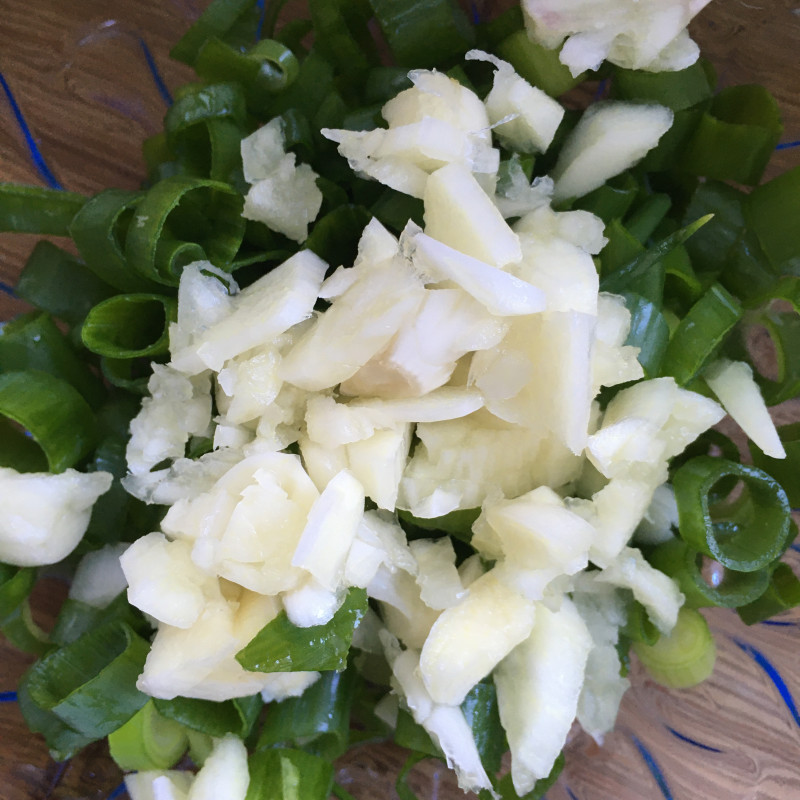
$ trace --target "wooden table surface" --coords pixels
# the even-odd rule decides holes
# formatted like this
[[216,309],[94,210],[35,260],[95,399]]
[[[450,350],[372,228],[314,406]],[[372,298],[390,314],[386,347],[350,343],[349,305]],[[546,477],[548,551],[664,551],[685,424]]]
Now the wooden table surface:
[[[601,749],[579,735],[572,743],[564,782],[547,796],[552,800],[612,800],[655,800],[663,795],[639,745],[655,755],[676,800],[789,800],[800,797],[800,721],[764,668],[764,659],[776,667],[793,697],[800,699],[800,629],[794,625],[743,630],[728,611],[711,614],[722,654],[711,682],[691,692],[671,693],[640,680],[626,699],[618,728]],[[142,139],[158,130],[165,107],[148,73],[139,38],[145,41],[171,90],[190,77],[188,69],[168,61],[166,53],[187,22],[206,4],[200,0],[168,0],[126,3],[103,0],[0,0],[0,68],[40,149],[63,187],[88,194],[109,186],[136,188],[144,171],[139,149]],[[800,46],[800,7],[792,0],[716,0],[694,25],[694,34],[719,69],[721,84],[761,82],[775,93],[785,116],[785,142],[800,140],[800,93],[797,89]],[[41,739],[27,732],[15,703],[0,704],[0,800],[42,800],[49,798],[104,800],[120,782],[120,774],[99,743],[66,765],[52,763]],[[403,759],[389,747],[356,752],[339,777],[356,798],[395,797],[390,776]],[[40,184],[6,98],[0,94],[0,180]],[[5,235],[0,236],[0,280],[11,285],[35,238]],[[0,692],[11,690],[31,660],[0,641]],[[428,764],[418,781],[423,800],[443,800],[464,795],[452,789],[442,771]],[[45,627],[52,621],[63,587],[51,580],[37,592],[36,616]],[[771,174],[800,164],[800,148],[778,152]],[[0,320],[24,307],[0,294]],[[703,750],[664,732],[666,725],[706,746]]]

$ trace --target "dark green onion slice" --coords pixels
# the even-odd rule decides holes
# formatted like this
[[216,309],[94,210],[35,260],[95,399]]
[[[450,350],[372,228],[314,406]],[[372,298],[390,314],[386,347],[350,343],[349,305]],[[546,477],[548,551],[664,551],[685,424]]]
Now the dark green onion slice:
[[296,78],[299,72],[299,62],[291,49],[281,42],[273,39],[262,39],[246,52],[242,52],[217,38],[210,38],[198,54],[195,69],[200,76],[209,82],[235,81],[243,87],[247,106],[252,113],[265,117],[270,101],[270,96],[287,88]]
[[187,728],[218,738],[228,733],[233,733],[241,738],[245,738],[250,734],[263,706],[263,702],[259,694],[253,696],[218,702],[200,699],[179,697],[170,700],[154,699],[155,707],[161,715],[179,723]]
[[679,611],[677,623],[670,634],[661,636],[654,644],[648,644],[634,641],[633,646],[634,651],[652,678],[667,688],[688,688],[696,685],[709,678],[713,671],[716,659],[716,646],[714,638],[705,619],[700,612],[690,608],[683,608]]
[[108,299],[97,305],[88,314],[81,330],[82,341],[89,351],[116,359],[159,356],[169,352],[169,324],[177,320],[177,300],[157,294],[122,294]]
[[467,694],[461,705],[461,709],[470,728],[484,767],[489,775],[497,773],[501,767],[502,757],[508,748],[505,733],[500,720],[495,684],[490,680],[485,680],[476,684]]
[[754,465],[763,470],[777,480],[786,492],[790,505],[794,508],[800,508],[800,422],[777,427],[777,431],[786,453],[786,459],[775,459],[764,454],[757,445],[751,442],[750,447]]
[[672,205],[672,199],[665,193],[654,193],[647,196],[630,214],[625,220],[625,225],[629,233],[644,245],[664,219]]
[[344,670],[353,633],[365,613],[367,605],[366,593],[363,589],[351,588],[343,604],[327,624],[302,628],[294,626],[283,611],[265,626],[248,645],[236,654],[237,660],[246,670],[264,672],[283,672],[317,670]]
[[800,267],[800,228],[797,224],[797,220],[800,216],[800,166],[795,168],[755,188],[746,201],[746,216],[767,257],[774,268],[784,274],[797,274]]
[[737,612],[744,623],[750,625],[763,621],[800,605],[800,582],[790,566],[784,562],[780,562],[774,567],[767,590],[756,600],[751,603],[737,609]]
[[[92,410],[76,389],[64,381],[49,374],[32,370],[10,372],[0,375],[0,417],[5,417],[28,431],[45,454],[50,472],[59,473],[73,466],[90,453],[96,439],[95,422]],[[4,440],[0,445],[0,452],[6,448]]]
[[0,372],[22,371],[30,369],[48,373],[72,385],[92,407],[97,407],[107,394],[99,378],[79,356],[51,318],[43,312],[32,312],[13,319],[0,327]]
[[602,291],[621,293],[627,291],[638,291],[637,287],[640,283],[649,287],[648,273],[663,266],[663,258],[677,246],[683,243],[711,219],[710,215],[698,219],[677,231],[667,236],[619,268],[601,277],[600,287]]
[[92,630],[69,645],[55,650],[32,666],[28,672],[27,687],[31,699],[40,709],[52,713],[73,730],[92,740],[102,738],[118,728],[146,703],[148,698],[134,687],[143,666],[150,645],[123,623],[113,623]]
[[637,358],[644,370],[647,377],[654,377],[659,374],[661,365],[669,340],[669,327],[662,313],[654,303],[634,293],[624,292],[626,306],[631,314],[631,322],[629,332],[625,344],[638,347],[639,351]]
[[[695,550],[715,559],[725,567],[742,572],[754,572],[764,568],[780,557],[786,547],[791,522],[789,501],[784,490],[772,477],[758,468],[710,456],[699,456],[682,465],[672,476],[678,508],[680,536]],[[715,490],[722,480],[734,478],[740,483],[740,495],[731,500],[715,497]]]
[[18,296],[40,309],[73,326],[78,325],[85,317],[91,307],[113,294],[113,289],[70,254],[46,240],[40,240],[33,249],[21,273],[16,288]]
[[118,766],[124,771],[141,770],[166,770],[176,764],[188,747],[188,738],[184,729],[180,724],[159,714],[151,699],[119,728],[108,735],[108,743],[111,756]]
[[47,636],[32,619],[28,599],[37,577],[36,570],[0,563],[0,632],[18,649],[40,655],[46,653],[51,647]]
[[687,68],[675,71],[655,72],[617,68],[613,76],[613,86],[618,97],[625,100],[660,104],[668,107],[675,111],[687,109],[703,101],[710,100],[713,94],[714,71],[707,62],[701,59]]
[[123,244],[128,226],[135,209],[143,197],[143,193],[109,188],[90,198],[72,221],[69,232],[86,264],[99,278],[119,291],[146,291],[153,288],[153,282],[136,273],[129,264],[123,251]]
[[346,751],[350,738],[350,717],[357,675],[352,668],[341,672],[333,671],[325,672],[299,697],[287,699],[269,706],[256,746],[258,750],[279,745],[300,747],[331,762]]
[[194,64],[199,52],[208,39],[215,37],[224,37],[236,24],[238,20],[249,12],[256,5],[256,0],[214,0],[207,7],[200,17],[186,32],[170,51],[170,56],[174,59],[190,65]]
[[100,366],[103,376],[111,385],[137,395],[145,395],[151,371],[151,364],[149,359],[118,359],[106,357],[101,357]]
[[361,206],[348,204],[341,206],[330,212],[317,221],[305,242],[304,247],[312,251],[328,263],[335,266],[352,263],[356,254],[359,240],[364,228],[371,218],[371,214]]
[[431,67],[463,54],[474,44],[474,30],[465,14],[454,0],[369,0],[391,51],[398,65],[419,68]]
[[256,751],[248,760],[250,782],[245,800],[327,800],[333,787],[334,779],[334,767],[330,762],[302,750],[277,748]]
[[323,54],[339,73],[349,80],[359,80],[379,60],[376,46],[368,28],[368,23],[372,14],[370,3],[365,0],[309,0],[309,11],[315,35],[315,47]]
[[573,204],[573,208],[586,210],[598,216],[608,225],[612,220],[624,218],[637,198],[639,190],[639,184],[630,172],[627,171],[611,179],[602,186],[577,199]]
[[[507,773],[497,783],[496,789],[504,800],[544,800],[546,794],[556,783],[565,766],[565,757],[563,751],[555,761],[549,775],[536,781],[534,788],[522,798],[514,790],[511,773]],[[479,800],[491,800],[492,796],[488,791],[482,790],[479,794]]]
[[679,385],[685,385],[691,381],[713,357],[728,335],[743,315],[743,310],[737,299],[719,284],[713,284],[691,308],[676,329],[667,348],[662,367],[662,372],[675,378]]
[[69,236],[69,227],[73,218],[87,200],[86,196],[61,190],[7,183],[0,183],[0,231],[60,236]]
[[691,173],[719,180],[732,181],[748,185],[757,185],[781,136],[783,128],[776,100],[763,86],[743,85],[725,88],[716,95],[709,111],[702,116],[692,138],[683,153],[680,168]]
[[770,337],[776,359],[777,373],[775,381],[756,371],[755,378],[760,387],[766,403],[771,406],[796,397],[800,394],[800,316],[793,311],[768,310],[750,317],[748,321],[754,325],[761,325]]
[[52,757],[55,761],[66,761],[87,745],[94,741],[94,737],[82,734],[67,725],[55,714],[39,706],[32,698],[29,691],[32,673],[30,669],[22,678],[17,688],[18,705],[27,726],[31,732],[42,734]]
[[105,608],[99,608],[68,597],[62,605],[50,636],[51,640],[58,645],[68,645],[90,631],[108,622],[117,621],[123,622],[141,635],[148,636],[148,626],[139,612],[128,604],[124,591]]
[[574,78],[569,69],[559,59],[559,49],[552,50],[532,41],[524,30],[516,30],[496,45],[496,52],[499,57],[511,63],[517,73],[531,84],[541,89],[553,97],[558,97],[584,81],[588,74],[584,72]]
[[151,188],[139,204],[127,232],[125,247],[126,256],[131,265],[140,275],[169,286],[177,286],[183,267],[196,260],[207,259],[222,270],[228,268],[236,255],[244,234],[245,222],[241,214],[243,200],[240,194],[224,183],[182,176],[175,176],[163,180]]
[[414,720],[412,715],[401,707],[398,711],[396,727],[394,734],[394,742],[399,746],[426,757],[442,758],[443,754],[438,746],[424,728]]
[[746,573],[729,569],[695,551],[680,539],[676,538],[658,546],[648,554],[648,561],[655,567],[676,580],[685,598],[686,608],[716,607],[737,608],[753,602],[765,592],[769,584],[770,572],[768,568]]

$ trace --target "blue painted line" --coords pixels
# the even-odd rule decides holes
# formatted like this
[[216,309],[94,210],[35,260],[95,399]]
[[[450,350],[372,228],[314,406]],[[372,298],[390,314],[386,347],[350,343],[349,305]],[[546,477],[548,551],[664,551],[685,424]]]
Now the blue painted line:
[[152,77],[158,91],[165,103],[169,106],[173,104],[173,99],[169,90],[161,75],[151,51],[145,40],[140,35],[139,40],[139,44]]
[[481,15],[477,2],[475,0],[471,0],[470,5],[469,3],[471,20],[473,25],[478,25],[482,22]]
[[0,292],[1,292],[12,297],[16,297],[17,296],[12,286],[0,280]]
[[599,84],[595,93],[593,97],[593,102],[596,102],[600,100],[604,94],[607,88],[609,83],[609,79],[605,78]]
[[736,639],[732,640],[759,665],[772,681],[780,695],[796,724],[800,725],[800,714],[789,689],[779,672],[760,650],[746,642]]
[[127,796],[127,792],[126,787],[124,781],[108,796],[107,800],[117,800],[123,796]]
[[41,153],[30,129],[9,85],[4,76],[0,72],[0,85],[8,101],[15,119],[22,133],[31,158],[36,169],[50,188],[63,191],[63,187],[52,172]]
[[776,147],[775,150],[781,150],[793,148],[800,146],[800,139],[792,142],[779,143]]
[[265,0],[257,0],[256,6],[259,10],[259,17],[257,25],[255,38],[257,42],[261,40],[266,11],[266,4]]
[[665,726],[670,733],[678,739],[708,752],[720,753],[725,752],[719,749],[703,743],[685,735],[670,726]]
[[17,693],[14,691],[7,691],[5,692],[0,692],[0,703],[8,703],[17,701]]
[[660,789],[665,800],[674,800],[664,775],[656,760],[645,746],[637,737],[632,735],[631,738]]
[[777,627],[794,627],[799,623],[796,621],[776,620],[769,619],[763,620],[759,624]]
[[579,800],[579,799],[569,786],[565,786],[566,791],[570,798],[570,800]]

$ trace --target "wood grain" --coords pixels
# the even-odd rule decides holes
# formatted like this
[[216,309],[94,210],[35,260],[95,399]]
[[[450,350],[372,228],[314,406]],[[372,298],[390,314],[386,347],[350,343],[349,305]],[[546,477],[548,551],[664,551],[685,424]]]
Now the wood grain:
[[[720,645],[720,659],[713,679],[695,690],[671,693],[640,677],[624,702],[618,728],[601,747],[579,734],[570,742],[567,771],[559,786],[547,794],[550,800],[656,800],[664,796],[636,743],[640,742],[655,757],[676,800],[789,800],[800,797],[800,726],[764,667],[734,641],[740,638],[755,647],[779,672],[791,693],[800,700],[800,626],[743,628],[729,611],[709,614]],[[64,188],[89,194],[108,186],[137,187],[144,171],[139,149],[142,140],[160,128],[164,105],[146,68],[139,36],[146,41],[167,84],[172,90],[189,78],[188,69],[167,59],[169,46],[204,4],[201,0],[113,0],[0,0],[0,69],[10,85],[39,146]],[[797,88],[800,45],[800,9],[793,0],[716,0],[693,25],[693,33],[717,66],[722,85],[756,81],[772,89],[784,111],[785,141],[800,140],[800,93]],[[65,765],[53,764],[40,737],[29,734],[14,703],[0,705],[0,799],[5,800],[104,800],[119,783],[120,775],[100,743]],[[360,748],[341,767],[338,780],[360,800],[376,797],[394,798],[393,777],[403,757],[391,746]],[[5,99],[0,97],[0,180],[41,184]],[[442,767],[427,761],[416,770],[412,782],[424,800],[447,800],[462,796]],[[0,235],[0,280],[11,284],[36,238]],[[30,660],[0,642],[0,691],[13,689]],[[51,625],[63,587],[52,581],[37,597],[37,615],[42,625]],[[800,148],[777,153],[770,175],[800,164]],[[0,320],[25,308],[0,294]],[[702,745],[692,744],[669,733],[669,727]]]

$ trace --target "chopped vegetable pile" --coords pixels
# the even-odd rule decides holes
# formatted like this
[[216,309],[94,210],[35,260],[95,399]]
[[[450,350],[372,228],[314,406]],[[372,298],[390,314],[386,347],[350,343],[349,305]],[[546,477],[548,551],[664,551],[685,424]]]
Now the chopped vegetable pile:
[[[775,100],[760,86],[715,90],[715,75],[685,31],[705,2],[530,0],[490,20],[473,23],[451,0],[309,0],[310,15],[277,25],[283,1],[215,0],[171,51],[198,73],[166,112],[163,133],[143,143],[150,175],[140,192],[108,189],[92,197],[36,187],[0,184],[0,229],[71,237],[80,257],[43,240],[32,251],[16,291],[37,309],[0,327],[0,629],[14,644],[39,656],[17,690],[23,715],[59,760],[106,736],[133,799],[322,800],[337,792],[333,762],[350,747],[389,737],[410,750],[408,768],[425,756],[445,759],[463,788],[486,798],[539,798],[558,776],[574,721],[599,742],[613,728],[633,652],[655,680],[675,688],[695,685],[713,672],[716,645],[699,607],[728,606],[750,625],[800,603],[800,582],[781,558],[797,534],[790,510],[799,503],[797,425],[775,429],[767,407],[800,396],[799,170],[759,183],[782,129]],[[53,564],[72,581],[53,631],[43,632],[31,619],[28,597],[43,569]],[[778,361],[774,379],[753,363],[749,342],[758,328],[770,334]],[[601,81],[597,101],[576,112],[557,99],[584,81]],[[728,414],[742,430],[736,443],[713,427]],[[412,797],[403,769],[397,791]]]

